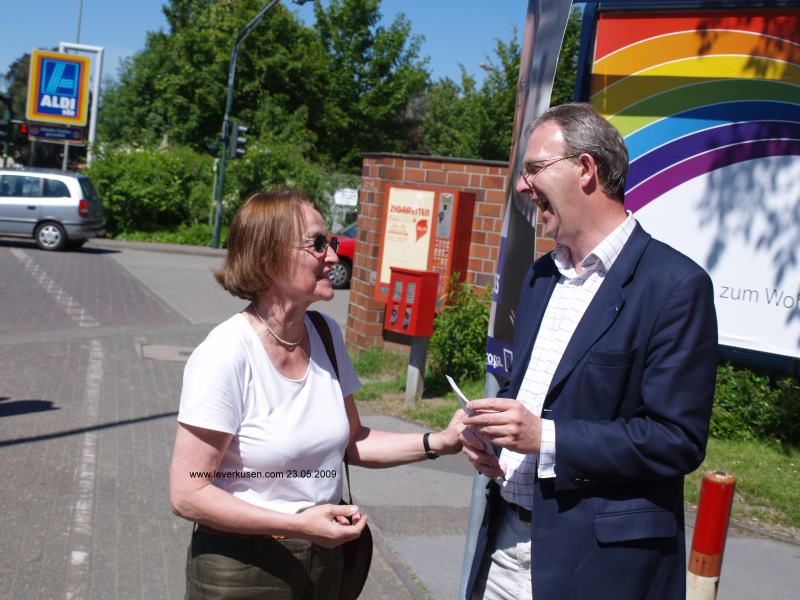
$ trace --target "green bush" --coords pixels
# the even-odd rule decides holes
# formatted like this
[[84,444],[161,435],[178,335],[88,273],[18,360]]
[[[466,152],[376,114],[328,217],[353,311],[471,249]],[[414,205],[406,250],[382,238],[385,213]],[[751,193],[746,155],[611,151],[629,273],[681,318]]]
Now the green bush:
[[[213,226],[202,223],[191,225],[180,225],[177,229],[170,231],[134,231],[117,234],[116,239],[147,242],[203,246],[210,246],[213,238]],[[221,227],[220,240],[221,247],[226,247],[228,231],[228,227]]]
[[179,226],[197,223],[208,223],[212,205],[211,195],[213,170],[213,160],[210,156],[198,153],[184,147],[172,147],[167,150],[153,148],[120,150],[107,148],[99,151],[92,165],[86,171],[93,181],[103,201],[107,231],[112,237],[124,232],[169,230]]
[[443,377],[446,373],[458,380],[478,380],[484,377],[486,361],[486,348],[490,303],[490,297],[487,291],[473,290],[466,283],[458,283],[455,275],[450,284],[450,291],[445,308],[438,313],[434,322],[434,331],[429,347],[431,377]]
[[738,368],[726,364],[719,367],[717,373],[717,382],[710,429],[711,436],[722,439],[741,440],[763,440],[798,446],[800,442],[800,385],[797,381],[788,378],[772,383],[768,377],[755,374],[750,370]]

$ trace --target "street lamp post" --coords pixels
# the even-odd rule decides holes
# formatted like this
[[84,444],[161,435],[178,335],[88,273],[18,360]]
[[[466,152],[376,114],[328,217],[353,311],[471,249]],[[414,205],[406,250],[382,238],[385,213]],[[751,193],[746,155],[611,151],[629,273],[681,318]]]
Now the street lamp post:
[[[216,205],[212,246],[215,248],[220,248],[220,239],[222,203],[224,188],[224,178],[230,133],[230,112],[232,107],[236,65],[240,46],[261,21],[267,13],[279,0],[271,0],[253,19],[239,31],[232,50],[228,76],[226,103],[223,121],[220,148],[220,153],[216,185]],[[301,5],[308,0],[291,0],[296,4]]]

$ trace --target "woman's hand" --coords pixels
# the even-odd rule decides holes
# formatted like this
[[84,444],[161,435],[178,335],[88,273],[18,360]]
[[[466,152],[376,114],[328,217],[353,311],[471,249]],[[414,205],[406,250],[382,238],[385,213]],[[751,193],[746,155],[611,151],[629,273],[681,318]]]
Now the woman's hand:
[[476,470],[491,479],[502,479],[505,475],[504,470],[500,464],[497,457],[485,441],[478,437],[473,430],[468,427],[461,432],[461,440],[463,444],[463,452],[473,465]]
[[439,432],[431,434],[429,441],[432,450],[438,454],[456,454],[461,448],[461,444],[460,435],[465,426],[462,421],[467,417],[462,409],[458,409],[453,415],[447,427],[443,430]]
[[357,506],[326,504],[309,508],[296,515],[300,522],[298,530],[299,536],[325,548],[332,548],[359,537],[367,523],[367,516],[360,514]]

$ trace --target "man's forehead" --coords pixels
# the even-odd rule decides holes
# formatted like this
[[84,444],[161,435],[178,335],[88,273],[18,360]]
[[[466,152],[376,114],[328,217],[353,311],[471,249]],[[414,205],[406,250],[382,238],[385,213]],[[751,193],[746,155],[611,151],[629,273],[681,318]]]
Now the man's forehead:
[[526,146],[525,160],[533,160],[537,157],[548,158],[556,155],[552,153],[560,153],[566,146],[562,131],[559,125],[553,121],[546,121],[534,129],[531,133]]

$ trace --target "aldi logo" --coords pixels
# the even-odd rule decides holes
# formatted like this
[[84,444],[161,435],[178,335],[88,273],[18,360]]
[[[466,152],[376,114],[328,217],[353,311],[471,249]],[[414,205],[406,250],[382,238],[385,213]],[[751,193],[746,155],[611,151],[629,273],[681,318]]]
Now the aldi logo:
[[90,59],[86,57],[46,51],[34,50],[31,56],[26,116],[29,121],[64,124],[74,126],[86,126],[88,110]]

